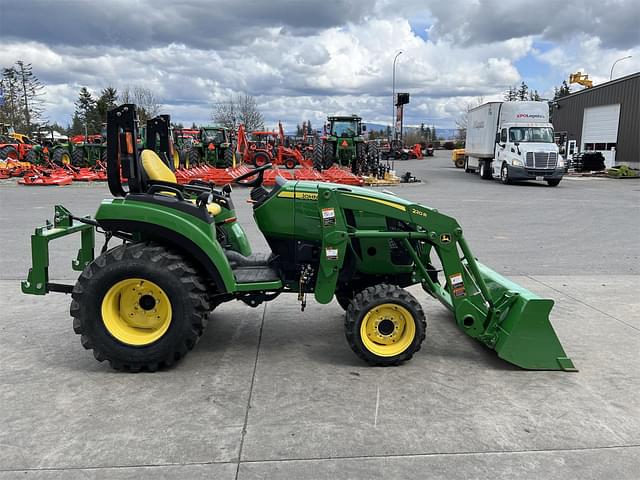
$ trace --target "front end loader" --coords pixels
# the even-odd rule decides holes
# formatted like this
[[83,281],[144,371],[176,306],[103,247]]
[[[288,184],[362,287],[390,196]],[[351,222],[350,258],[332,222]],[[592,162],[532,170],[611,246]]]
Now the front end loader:
[[[466,242],[460,225],[453,219],[429,207],[388,194],[361,188],[325,183],[278,180],[270,191],[261,184],[268,164],[237,177],[232,182],[249,186],[255,222],[269,244],[271,253],[255,255],[236,216],[228,184],[220,190],[201,182],[179,186],[172,172],[153,151],[135,149],[137,123],[134,105],[122,105],[108,113],[108,184],[114,197],[104,200],[93,217],[77,217],[61,206],[56,206],[54,223],[38,228],[32,236],[32,268],[22,286],[23,293],[42,295],[54,291],[70,293],[74,330],[99,361],[107,360],[116,369],[136,371],[169,367],[193,349],[205,328],[208,313],[223,302],[238,300],[253,308],[284,293],[296,294],[303,311],[310,294],[322,305],[335,300],[346,310],[344,328],[349,347],[361,358],[372,365],[396,365],[410,359],[420,348],[426,334],[426,319],[420,303],[405,287],[417,285],[451,311],[452,317],[462,332],[496,351],[499,357],[528,370],[576,370],[565,353],[548,318],[554,301],[540,298],[477,261]],[[79,232],[82,245],[72,267],[82,272],[75,285],[50,283],[48,268],[48,241]],[[106,234],[106,244],[96,257],[95,232]],[[113,247],[109,240],[121,242]]]

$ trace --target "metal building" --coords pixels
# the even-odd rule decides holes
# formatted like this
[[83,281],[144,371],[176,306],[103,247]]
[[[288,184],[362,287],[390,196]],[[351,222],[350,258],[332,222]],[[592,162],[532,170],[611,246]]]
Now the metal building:
[[574,153],[582,151],[600,151],[605,158],[606,167],[623,164],[640,169],[640,71],[633,74],[585,89],[556,100],[553,104],[551,111],[556,138],[562,152],[570,157]]

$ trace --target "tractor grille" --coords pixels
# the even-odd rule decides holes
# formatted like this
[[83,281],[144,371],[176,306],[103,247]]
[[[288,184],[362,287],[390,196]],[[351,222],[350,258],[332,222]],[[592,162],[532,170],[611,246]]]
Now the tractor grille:
[[557,152],[527,152],[525,160],[525,167],[529,168],[542,169],[555,169],[557,162]]

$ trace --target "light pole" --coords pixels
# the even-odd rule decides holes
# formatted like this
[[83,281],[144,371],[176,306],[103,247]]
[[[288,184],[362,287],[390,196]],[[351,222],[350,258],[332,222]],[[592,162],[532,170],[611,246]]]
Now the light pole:
[[392,118],[393,136],[392,140],[396,140],[396,125],[395,116],[396,112],[395,99],[395,74],[396,62],[398,58],[403,52],[399,51],[395,56],[393,62],[392,85],[392,101],[393,107],[392,112],[393,110]]
[[632,58],[632,56],[630,55],[618,59],[614,62],[611,68],[610,75],[610,82],[612,79],[613,71],[616,64],[621,61],[623,60]]

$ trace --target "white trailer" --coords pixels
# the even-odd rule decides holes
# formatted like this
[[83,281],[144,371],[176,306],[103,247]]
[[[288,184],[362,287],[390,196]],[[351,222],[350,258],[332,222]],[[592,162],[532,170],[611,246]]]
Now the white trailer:
[[547,102],[522,101],[524,102],[489,102],[469,111],[467,115],[467,128],[465,149],[466,157],[465,172],[478,172],[483,179],[499,178],[505,184],[523,180],[544,180],[551,186],[558,185],[564,173],[564,163],[554,139],[553,127],[549,122],[549,110]]

